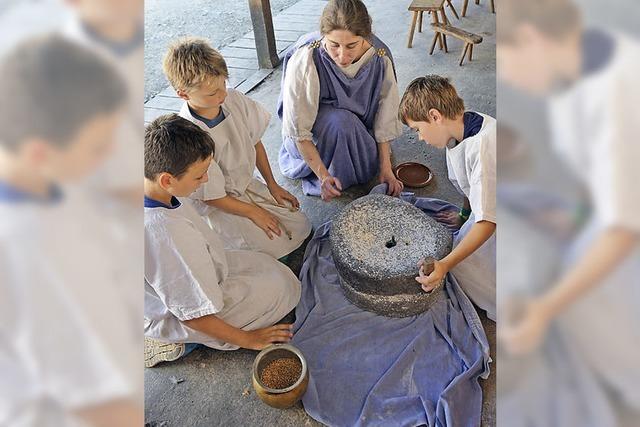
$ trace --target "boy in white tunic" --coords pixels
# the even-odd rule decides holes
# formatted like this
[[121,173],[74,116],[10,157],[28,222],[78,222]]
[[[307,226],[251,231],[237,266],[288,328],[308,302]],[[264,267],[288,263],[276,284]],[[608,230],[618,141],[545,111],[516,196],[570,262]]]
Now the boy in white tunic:
[[515,1],[504,2],[500,13],[508,13],[499,36],[500,77],[524,93],[543,99],[547,103],[552,145],[588,196],[589,206],[583,227],[568,248],[563,267],[554,278],[527,301],[520,317],[512,323],[502,322],[498,335],[508,352],[518,355],[533,352],[543,346],[552,332],[560,330],[562,339],[571,345],[619,401],[616,410],[627,406],[636,410],[640,409],[640,374],[637,367],[640,356],[640,312],[638,308],[640,292],[640,218],[637,213],[640,208],[640,171],[638,167],[640,122],[636,105],[640,94],[637,75],[640,68],[640,45],[637,39],[614,31],[611,26],[589,26],[576,4],[568,0],[547,0],[533,5]]
[[[175,114],[159,117],[147,127],[145,134],[145,336],[152,339],[145,340],[145,364],[150,367],[161,361],[174,360],[184,354],[184,343],[197,343],[221,350],[231,350],[239,348],[260,349],[272,343],[289,341],[292,334],[289,324],[273,325],[287,315],[298,303],[300,296],[300,282],[287,267],[266,254],[239,250],[225,250],[218,234],[207,225],[191,203],[203,203],[176,197],[187,197],[202,184],[208,182],[208,172],[214,153],[214,145],[209,135],[197,126]],[[157,341],[180,344],[160,345]]]
[[44,35],[25,39],[5,53],[0,61],[0,112],[0,296],[0,377],[0,425],[100,425],[139,426],[143,421],[141,370],[137,362],[139,330],[133,326],[128,308],[129,300],[117,285],[119,267],[108,226],[111,220],[86,191],[84,183],[110,156],[118,123],[122,120],[126,84],[114,69],[91,51],[59,36]]
[[[179,114],[209,133],[217,147],[209,172],[213,179],[190,197],[202,201],[200,213],[210,219],[210,225],[220,233],[226,248],[254,250],[279,258],[286,256],[300,246],[311,231],[311,225],[305,215],[300,212],[298,200],[275,181],[264,146],[260,140],[269,123],[270,115],[262,106],[234,89],[226,88],[228,73],[224,59],[205,39],[187,38],[178,41],[171,46],[165,57],[163,67],[166,75],[180,97],[186,100]],[[254,177],[256,166],[264,180]]]
[[454,234],[454,249],[445,258],[435,261],[433,273],[425,275],[422,266],[416,279],[427,293],[440,282],[450,271],[472,301],[487,312],[487,316],[495,322],[496,316],[495,290],[496,286],[495,245],[496,211],[496,120],[487,115],[469,111],[465,112],[464,103],[448,79],[433,74],[415,79],[409,85],[400,103],[400,117],[404,123],[418,132],[421,139],[438,148],[446,148],[446,156],[449,179],[465,197],[462,209],[458,212],[446,212],[439,215],[437,219],[460,231]]

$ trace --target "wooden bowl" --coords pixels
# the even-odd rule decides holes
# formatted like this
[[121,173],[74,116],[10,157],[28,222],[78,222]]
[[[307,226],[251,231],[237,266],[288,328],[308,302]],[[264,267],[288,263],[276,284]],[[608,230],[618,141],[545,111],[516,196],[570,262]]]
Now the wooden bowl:
[[[307,363],[300,350],[289,344],[274,344],[262,350],[257,356],[253,364],[252,375],[252,381],[254,389],[261,400],[270,406],[280,409],[285,409],[290,407],[300,400],[306,391],[309,379]],[[297,381],[289,387],[282,389],[273,389],[262,383],[261,378],[262,371],[269,362],[282,358],[294,358],[299,360],[302,366],[302,371]]]
[[419,163],[411,162],[406,162],[396,166],[394,172],[396,176],[406,187],[420,188],[429,184],[433,178],[433,175],[429,168]]

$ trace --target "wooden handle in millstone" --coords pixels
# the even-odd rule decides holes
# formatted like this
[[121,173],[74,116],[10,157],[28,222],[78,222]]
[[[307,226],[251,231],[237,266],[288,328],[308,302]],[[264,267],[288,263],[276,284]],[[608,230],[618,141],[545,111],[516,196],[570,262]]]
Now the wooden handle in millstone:
[[425,276],[427,276],[431,274],[434,270],[434,263],[435,259],[432,257],[425,257],[422,264],[422,269]]

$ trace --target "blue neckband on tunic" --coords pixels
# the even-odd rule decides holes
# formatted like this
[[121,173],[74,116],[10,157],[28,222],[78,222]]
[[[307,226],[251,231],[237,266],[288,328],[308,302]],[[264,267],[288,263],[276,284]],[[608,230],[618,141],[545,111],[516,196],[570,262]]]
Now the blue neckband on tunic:
[[470,111],[466,111],[463,116],[464,128],[463,140],[478,134],[482,127],[484,118],[480,114]]
[[156,208],[161,207],[159,208],[173,209],[178,208],[181,204],[179,200],[175,197],[172,196],[171,200],[171,204],[170,206],[156,200],[150,198],[145,195],[144,198],[144,207],[147,208]]
[[20,189],[5,182],[0,181],[0,201],[12,203],[17,203],[28,202],[44,204],[52,204],[62,200],[62,191],[57,185],[51,185],[46,195],[45,196],[41,196],[30,193]]

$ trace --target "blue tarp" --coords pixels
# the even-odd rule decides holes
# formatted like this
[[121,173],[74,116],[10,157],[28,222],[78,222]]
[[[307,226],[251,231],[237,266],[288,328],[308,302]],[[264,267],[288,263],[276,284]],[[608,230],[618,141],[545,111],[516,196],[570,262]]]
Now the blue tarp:
[[[319,227],[307,248],[301,273],[302,291],[301,301],[296,310],[295,334],[292,343],[302,351],[308,361],[310,382],[302,403],[308,414],[322,423],[337,426],[419,426],[480,426],[482,406],[482,391],[477,379],[489,376],[489,346],[477,313],[452,276],[448,275],[445,288],[448,298],[421,315],[405,318],[388,318],[365,311],[353,305],[344,297],[332,257],[328,238],[331,224],[327,223]],[[445,202],[434,199],[416,198],[405,192],[401,198],[431,213],[440,209],[456,208]]]

